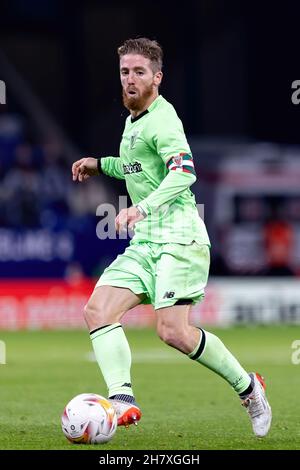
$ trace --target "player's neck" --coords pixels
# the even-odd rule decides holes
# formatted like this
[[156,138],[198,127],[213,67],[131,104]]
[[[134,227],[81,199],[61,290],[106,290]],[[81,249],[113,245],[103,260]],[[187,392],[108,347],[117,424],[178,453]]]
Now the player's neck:
[[150,96],[149,98],[145,103],[142,109],[136,110],[130,110],[131,117],[134,118],[138,117],[140,114],[144,113],[155,100],[159,95],[160,94],[156,93],[155,94]]

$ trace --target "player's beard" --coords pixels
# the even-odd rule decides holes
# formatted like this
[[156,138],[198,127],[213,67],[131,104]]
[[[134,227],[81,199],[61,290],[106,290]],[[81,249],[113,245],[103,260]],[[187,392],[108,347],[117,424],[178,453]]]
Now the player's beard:
[[123,103],[126,108],[130,111],[140,111],[144,110],[147,102],[153,93],[153,84],[147,86],[142,93],[138,96],[129,96],[125,93],[124,88],[122,91]]

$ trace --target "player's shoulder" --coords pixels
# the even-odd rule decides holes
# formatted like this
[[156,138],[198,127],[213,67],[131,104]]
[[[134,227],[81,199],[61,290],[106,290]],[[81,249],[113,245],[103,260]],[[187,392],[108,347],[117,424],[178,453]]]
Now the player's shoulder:
[[170,102],[165,98],[161,95],[159,95],[158,100],[158,105],[157,107],[158,111],[162,112],[166,112],[177,115],[176,111],[174,107],[171,102]]
[[173,105],[166,99],[161,95],[158,96],[156,105],[153,109],[154,112],[149,114],[152,114],[152,119],[158,123],[159,123],[163,122],[165,125],[172,122],[173,123],[176,121],[181,122]]

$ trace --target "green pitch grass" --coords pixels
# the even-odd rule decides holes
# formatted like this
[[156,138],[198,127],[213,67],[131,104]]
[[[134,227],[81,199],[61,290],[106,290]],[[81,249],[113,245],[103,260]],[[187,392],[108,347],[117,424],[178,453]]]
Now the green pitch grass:
[[[119,428],[111,442],[100,447],[104,450],[161,449],[189,450],[214,449],[300,449],[300,365],[292,364],[292,342],[300,337],[300,327],[254,327],[214,330],[249,371],[259,371],[266,377],[268,395],[273,411],[273,423],[271,431],[265,439],[258,439],[253,436],[248,417],[235,394],[225,381],[208,370],[160,342],[153,330],[127,330],[133,354],[132,374],[135,393],[143,412],[143,417],[138,427]],[[63,436],[60,426],[60,416],[65,404],[75,395],[85,392],[93,392],[106,395],[106,389],[95,362],[91,361],[91,348],[88,335],[85,331],[47,332],[0,332],[0,340],[6,341],[7,365],[0,365],[1,440],[0,449],[70,449],[99,450],[99,446],[72,445]]]

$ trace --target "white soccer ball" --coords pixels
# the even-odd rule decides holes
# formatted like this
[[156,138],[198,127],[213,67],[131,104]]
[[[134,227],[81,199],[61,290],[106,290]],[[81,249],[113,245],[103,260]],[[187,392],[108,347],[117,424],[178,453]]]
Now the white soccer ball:
[[76,396],[67,404],[62,415],[61,420],[62,429],[64,434],[69,441],[73,443],[88,444],[96,444],[108,442],[115,434],[117,427],[117,418],[115,410],[109,401],[105,398],[99,395],[91,393],[85,393]]

